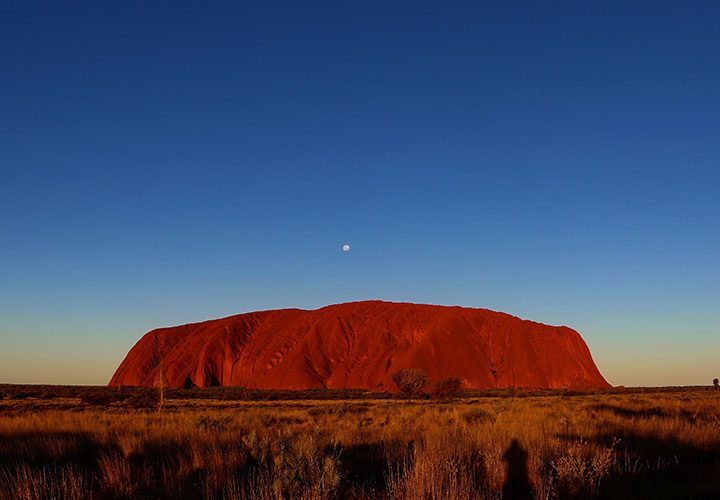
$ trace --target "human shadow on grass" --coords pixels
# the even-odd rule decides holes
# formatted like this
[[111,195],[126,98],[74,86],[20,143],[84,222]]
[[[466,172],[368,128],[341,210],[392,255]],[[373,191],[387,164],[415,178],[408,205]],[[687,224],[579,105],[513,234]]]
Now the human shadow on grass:
[[504,453],[503,458],[507,465],[507,471],[506,480],[502,489],[502,498],[506,500],[528,500],[533,498],[533,491],[529,480],[527,462],[528,453],[520,446],[519,442],[515,439]]

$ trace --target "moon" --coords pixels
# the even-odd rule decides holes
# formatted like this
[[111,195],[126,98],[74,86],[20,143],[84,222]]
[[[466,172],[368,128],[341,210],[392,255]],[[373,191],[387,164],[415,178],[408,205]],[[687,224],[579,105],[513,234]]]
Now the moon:
[[350,249],[350,245],[348,244],[344,244],[342,247],[343,252],[349,252]]

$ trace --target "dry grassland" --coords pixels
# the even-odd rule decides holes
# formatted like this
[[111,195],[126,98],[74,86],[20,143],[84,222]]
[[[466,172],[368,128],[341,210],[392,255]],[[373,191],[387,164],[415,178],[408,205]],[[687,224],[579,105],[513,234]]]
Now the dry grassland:
[[465,398],[453,402],[380,400],[308,401],[234,401],[167,399],[162,410],[132,408],[117,402],[102,407],[74,398],[0,399],[0,498],[34,499],[55,498],[212,498],[233,499],[408,498],[412,499],[523,498],[720,498],[720,391],[694,389],[643,394],[631,393]]

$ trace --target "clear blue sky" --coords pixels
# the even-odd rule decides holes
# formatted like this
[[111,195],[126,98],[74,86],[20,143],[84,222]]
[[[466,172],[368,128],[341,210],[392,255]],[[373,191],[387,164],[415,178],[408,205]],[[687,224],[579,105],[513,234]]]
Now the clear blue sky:
[[416,2],[236,2],[210,5],[179,2],[10,2],[0,8],[0,382],[105,383],[134,342],[149,329],[260,309],[319,306],[369,298],[492,308],[550,324],[566,324],[582,332],[608,381],[626,385],[708,384],[720,371],[720,3],[716,2]]

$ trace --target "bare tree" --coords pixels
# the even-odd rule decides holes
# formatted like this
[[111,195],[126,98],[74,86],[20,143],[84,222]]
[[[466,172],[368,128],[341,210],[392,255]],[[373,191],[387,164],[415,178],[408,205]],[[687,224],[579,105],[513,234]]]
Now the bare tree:
[[460,393],[462,386],[462,379],[455,377],[449,377],[449,378],[439,381],[435,384],[434,395],[440,399],[451,401],[455,399]]
[[159,415],[161,411],[164,403],[164,398],[165,386],[168,385],[164,375],[163,364],[161,360],[159,368],[159,374],[155,381],[155,385],[158,390],[158,404],[157,409]]
[[713,381],[714,388],[717,390],[720,389],[720,380],[717,378],[716,377]]
[[410,368],[397,371],[393,374],[392,379],[395,384],[401,392],[407,395],[409,403],[414,394],[415,394],[427,384],[429,380],[427,374],[424,370],[416,368]]

